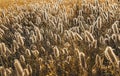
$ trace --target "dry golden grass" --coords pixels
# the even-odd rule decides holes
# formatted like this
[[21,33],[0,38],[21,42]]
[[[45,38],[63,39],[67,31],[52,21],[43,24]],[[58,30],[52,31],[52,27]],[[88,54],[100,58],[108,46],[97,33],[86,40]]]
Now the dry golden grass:
[[[25,4],[27,1],[28,4],[32,2],[32,3],[35,2],[45,2],[49,3],[57,1],[55,0],[0,0],[0,6],[1,8],[5,8],[12,5],[16,3],[19,5]],[[77,4],[81,5],[81,1],[83,0],[64,0],[63,3],[64,5],[68,7],[74,5],[72,4],[79,3]],[[109,0],[111,4],[112,3],[118,1],[116,0]],[[93,4],[94,0],[85,0],[88,2],[92,2]],[[99,0],[100,2],[104,2],[106,0]]]
[[[117,2],[115,4],[111,4],[112,2],[114,0],[109,0],[110,2],[103,2],[106,0],[86,0],[86,3],[80,2],[84,0],[63,0],[60,2],[57,0],[0,0],[0,8],[2,8],[0,11],[0,68],[0,76],[120,76],[120,39],[120,28],[119,24],[120,24],[119,20],[120,20],[119,6]],[[99,2],[92,2],[97,1]]]

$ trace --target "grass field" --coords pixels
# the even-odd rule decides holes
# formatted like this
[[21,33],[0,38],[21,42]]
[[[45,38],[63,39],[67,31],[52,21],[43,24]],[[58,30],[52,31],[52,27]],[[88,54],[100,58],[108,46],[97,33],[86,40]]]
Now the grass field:
[[117,0],[0,0],[0,76],[120,76],[120,6]]
[[[31,3],[38,2],[44,2],[42,1],[47,2],[52,2],[57,0],[0,0],[0,6],[1,8],[5,8],[12,5],[17,3],[17,4],[21,5],[22,4],[29,3],[33,2]],[[68,5],[69,5],[73,4],[77,2],[81,3],[82,0],[64,0],[63,3],[63,4]],[[116,0],[107,0],[111,3],[118,1]],[[88,2],[92,2],[92,4],[94,0],[85,0]],[[106,0],[99,0],[100,2],[104,2]]]

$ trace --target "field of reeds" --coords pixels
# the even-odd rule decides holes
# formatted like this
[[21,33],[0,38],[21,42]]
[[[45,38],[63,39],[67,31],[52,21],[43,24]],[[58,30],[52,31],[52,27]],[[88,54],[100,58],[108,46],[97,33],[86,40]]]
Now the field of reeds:
[[0,76],[120,76],[120,0],[33,0],[35,1],[29,0],[30,1],[24,0],[0,0]]

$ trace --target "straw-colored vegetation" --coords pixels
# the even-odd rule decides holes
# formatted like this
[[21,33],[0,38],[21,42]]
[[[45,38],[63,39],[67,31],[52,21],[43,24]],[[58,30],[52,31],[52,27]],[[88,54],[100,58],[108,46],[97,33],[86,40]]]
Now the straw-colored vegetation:
[[116,1],[112,2],[112,0],[98,0],[69,0],[40,0],[42,1],[37,0],[31,1],[23,0],[18,0],[10,2],[11,1],[7,2],[0,0],[1,7],[0,12],[0,76],[120,76],[120,2]]

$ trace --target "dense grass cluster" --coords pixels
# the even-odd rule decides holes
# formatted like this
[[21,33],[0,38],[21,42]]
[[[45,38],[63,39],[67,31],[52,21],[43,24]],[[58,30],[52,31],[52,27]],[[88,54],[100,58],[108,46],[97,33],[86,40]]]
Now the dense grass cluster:
[[39,2],[34,4],[32,3],[21,5],[16,4],[12,6],[8,7],[8,9],[1,9],[0,12],[0,76],[120,76],[120,2],[111,3],[106,0],[103,4],[96,0],[92,3],[90,3],[85,0],[83,0],[80,6],[77,2],[71,7],[65,7],[65,5],[62,5],[62,0],[59,0],[53,3],[48,3],[40,4]]

